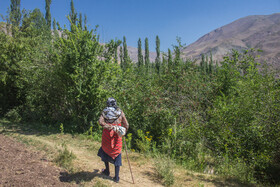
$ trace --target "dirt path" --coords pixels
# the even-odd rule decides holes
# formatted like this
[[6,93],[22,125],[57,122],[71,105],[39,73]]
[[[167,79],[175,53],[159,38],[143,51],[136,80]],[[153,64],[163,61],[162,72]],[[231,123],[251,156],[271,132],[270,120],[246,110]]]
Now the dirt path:
[[[96,142],[90,142],[93,144],[89,144],[90,141],[86,140],[82,140],[78,141],[72,138],[68,135],[62,135],[61,138],[64,142],[69,150],[75,154],[77,158],[73,162],[74,166],[79,170],[73,173],[64,172],[60,178],[66,182],[74,182],[77,184],[81,184],[85,186],[90,186],[94,185],[98,181],[108,186],[117,186],[128,187],[132,185],[138,187],[136,186],[146,187],[155,186],[153,187],[162,186],[160,182],[156,179],[154,170],[151,162],[147,159],[140,157],[133,153],[129,153],[135,184],[133,185],[129,168],[128,163],[126,157],[125,151],[123,149],[122,157],[122,161],[123,165],[120,172],[120,181],[117,185],[112,179],[114,176],[114,165],[110,164],[110,175],[111,176],[107,177],[101,174],[102,167],[104,169],[104,164],[101,160],[97,155],[97,149],[99,148],[100,144]],[[47,146],[53,148],[57,147],[62,141],[58,140],[57,138],[53,139],[49,137],[29,135],[29,138],[34,141],[38,141]]]
[[54,166],[51,162],[47,161],[41,153],[32,151],[27,148],[24,144],[20,143],[9,137],[0,134],[0,186],[73,186],[69,183],[61,182],[59,176],[60,178],[60,173],[64,171],[59,168]]

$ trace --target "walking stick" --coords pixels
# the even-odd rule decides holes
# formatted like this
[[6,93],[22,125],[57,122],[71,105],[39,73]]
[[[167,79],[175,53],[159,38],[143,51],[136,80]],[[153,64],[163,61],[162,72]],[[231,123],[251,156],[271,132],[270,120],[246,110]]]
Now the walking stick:
[[127,148],[126,144],[125,137],[124,138],[125,147],[126,155],[128,162],[130,170],[133,183],[133,185],[134,183],[135,185],[134,180],[131,168],[130,162],[128,157]]

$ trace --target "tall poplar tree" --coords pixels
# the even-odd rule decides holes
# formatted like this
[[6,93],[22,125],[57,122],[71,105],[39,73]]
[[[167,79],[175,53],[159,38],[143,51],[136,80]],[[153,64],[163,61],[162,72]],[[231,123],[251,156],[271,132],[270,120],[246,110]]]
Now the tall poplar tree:
[[19,27],[22,15],[21,16],[20,6],[20,2],[22,1],[18,0],[11,0],[10,8],[9,19],[13,27]]
[[79,20],[78,25],[81,29],[82,27],[82,21],[83,23],[82,17],[82,13],[79,13]]
[[146,36],[145,41],[145,66],[148,67],[150,63],[149,56],[149,46],[148,39]]
[[212,51],[210,54],[210,60],[209,67],[208,70],[209,68],[209,73],[212,74],[213,72],[213,60]]
[[57,30],[57,23],[54,17],[53,22],[53,27],[54,35],[58,37],[59,35],[58,31]]
[[45,0],[45,10],[46,12],[45,17],[48,29],[51,30],[51,16],[50,9],[51,1],[53,0]]
[[201,60],[200,64],[201,72],[204,73],[205,73],[205,65],[206,61],[205,63],[205,57],[203,53],[201,56]]
[[180,54],[181,54],[179,46],[175,46],[174,49],[175,56],[174,63],[174,64],[179,65],[179,63],[181,59]]
[[160,62],[161,64],[160,59],[160,40],[157,34],[156,39],[156,54],[157,54],[155,62],[155,66],[158,73],[160,72]]
[[138,67],[142,66],[144,62],[143,61],[142,47],[141,38],[139,38],[138,43]]
[[114,55],[115,63],[118,63],[118,48],[122,42],[120,41],[122,40],[115,40],[114,45]]
[[84,14],[84,30],[87,30],[87,16],[88,15]]
[[208,73],[209,73],[209,69],[208,60],[208,55],[206,55],[206,59],[205,68],[205,72]]
[[168,67],[170,68],[172,65],[172,60],[173,62],[171,50],[168,48]]
[[120,63],[121,69],[123,66],[123,49],[121,45],[120,47]]
[[73,0],[71,0],[70,4],[71,10],[69,16],[70,16],[71,24],[71,30],[73,31],[72,25],[76,25],[77,19],[77,14],[74,7],[74,3]]
[[124,35],[123,40],[123,64],[122,68],[125,70],[130,62],[130,59],[128,53],[127,45],[126,41],[126,37]]
[[56,31],[57,29],[57,24],[55,18],[53,20],[53,30]]

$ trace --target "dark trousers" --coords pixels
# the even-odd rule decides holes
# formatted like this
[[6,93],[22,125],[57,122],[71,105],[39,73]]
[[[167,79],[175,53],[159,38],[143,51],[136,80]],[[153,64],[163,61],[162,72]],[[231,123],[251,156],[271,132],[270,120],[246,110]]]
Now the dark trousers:
[[[118,180],[119,180],[119,176],[120,166],[115,166],[115,179]],[[109,162],[104,162],[105,164],[106,170],[106,172],[109,176],[110,171],[109,166]]]

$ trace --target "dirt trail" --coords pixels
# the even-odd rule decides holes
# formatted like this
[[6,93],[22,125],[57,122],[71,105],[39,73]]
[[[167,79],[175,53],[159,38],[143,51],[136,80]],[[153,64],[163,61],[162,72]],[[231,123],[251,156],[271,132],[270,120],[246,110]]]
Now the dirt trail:
[[41,153],[32,151],[28,149],[25,145],[16,141],[9,137],[0,134],[0,186],[73,186],[69,183],[64,183],[59,180],[60,172],[63,172],[63,170],[55,166],[51,163],[47,161]]
[[[77,157],[74,161],[74,166],[78,168],[79,171],[75,173],[69,174],[66,171],[63,177],[65,181],[71,182],[72,181],[76,181],[76,183],[80,183],[78,177],[81,177],[81,180],[88,181],[83,183],[85,186],[89,186],[93,185],[96,181],[96,177],[104,183],[108,185],[128,187],[129,186],[143,186],[141,187],[150,186],[162,186],[159,182],[155,177],[155,171],[153,170],[152,163],[149,164],[149,160],[143,160],[139,162],[134,162],[130,160],[134,178],[135,184],[133,185],[129,168],[124,149],[122,152],[122,161],[123,165],[120,172],[120,181],[117,185],[112,179],[114,176],[114,165],[110,164],[110,177],[106,177],[101,174],[101,169],[104,168],[104,164],[97,155],[97,149],[100,144],[93,142],[95,144],[89,145],[87,144],[88,140],[80,141],[81,142],[74,141],[70,139],[66,142],[64,142],[69,150],[73,152]],[[58,140],[53,140],[47,137],[37,136],[32,136],[31,139],[39,141],[44,144],[54,148],[58,146]],[[65,135],[62,139],[66,140],[70,138]],[[129,153],[132,158],[133,159],[135,155],[133,153]],[[88,179],[93,178],[90,180]]]
[[[16,133],[12,135],[17,139],[0,134],[0,187],[5,186],[71,186],[76,185],[89,186],[93,186],[97,183],[109,186],[121,186],[125,187],[132,186],[163,186],[156,177],[151,163],[143,157],[139,158],[135,153],[129,153],[135,184],[133,185],[129,168],[124,149],[123,151],[122,159],[123,165],[120,172],[120,183],[115,183],[112,179],[114,176],[114,165],[110,164],[110,176],[108,177],[101,174],[101,169],[104,169],[104,164],[97,155],[97,150],[100,145],[100,143],[87,140],[77,140],[69,135],[39,136],[35,134],[24,135]],[[29,142],[28,144],[38,145],[39,144],[50,150],[58,150],[63,142],[67,146],[68,150],[72,151],[77,158],[73,161],[73,165],[77,169],[73,172],[68,172],[56,166],[52,162],[48,161],[47,156],[37,151],[32,150],[24,144],[18,142],[16,139],[24,142]],[[136,162],[132,160],[138,160]]]

